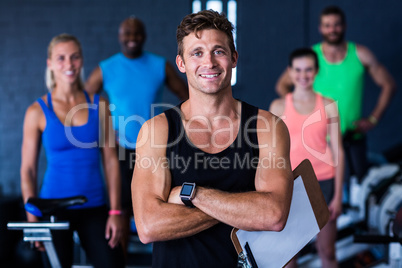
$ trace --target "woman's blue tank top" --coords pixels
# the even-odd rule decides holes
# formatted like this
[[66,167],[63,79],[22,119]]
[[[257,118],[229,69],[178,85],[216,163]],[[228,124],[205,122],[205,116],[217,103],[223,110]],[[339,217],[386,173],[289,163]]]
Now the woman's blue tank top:
[[101,166],[99,142],[100,131],[99,118],[99,95],[94,95],[94,103],[92,103],[87,93],[85,92],[87,103],[81,106],[76,106],[77,109],[88,109],[88,121],[84,125],[78,126],[65,126],[59,119],[54,112],[50,93],[47,94],[48,107],[41,98],[37,100],[41,107],[46,117],[46,126],[42,134],[42,140],[46,153],[47,163],[47,167],[40,193],[40,197],[45,198],[63,198],[78,195],[83,195],[87,197],[88,201],[83,205],[71,207],[72,208],[87,208],[100,206],[106,204],[106,194],[101,170]]

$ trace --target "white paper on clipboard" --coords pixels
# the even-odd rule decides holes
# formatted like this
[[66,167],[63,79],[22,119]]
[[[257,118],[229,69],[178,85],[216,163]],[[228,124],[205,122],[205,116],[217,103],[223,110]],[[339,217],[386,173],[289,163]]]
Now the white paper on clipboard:
[[288,220],[284,229],[280,232],[267,231],[255,232],[257,231],[250,232],[242,230],[238,230],[236,234],[244,253],[244,247],[247,241],[258,266],[258,267],[269,268],[275,268],[282,267],[288,263],[315,235],[319,233],[320,229],[304,185],[300,175],[294,181],[293,193]]

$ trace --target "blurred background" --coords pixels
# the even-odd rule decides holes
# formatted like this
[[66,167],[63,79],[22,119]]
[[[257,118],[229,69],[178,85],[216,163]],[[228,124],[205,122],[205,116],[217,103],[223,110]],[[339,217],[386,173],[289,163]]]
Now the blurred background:
[[[26,108],[40,96],[47,92],[44,81],[48,44],[53,36],[65,32],[77,36],[83,46],[85,75],[87,77],[100,61],[120,51],[117,34],[120,21],[134,14],[146,24],[147,38],[145,49],[165,57],[174,65],[177,49],[175,35],[176,27],[184,16],[192,12],[192,0],[186,0],[84,0],[0,0],[0,94],[1,98],[0,113],[0,195],[16,195],[20,194],[19,171],[23,119]],[[402,2],[397,0],[382,1],[372,0],[354,0],[328,1],[318,0],[246,1],[238,0],[237,5],[236,35],[239,58],[236,83],[233,88],[235,97],[267,110],[272,100],[278,97],[274,90],[275,83],[287,64],[288,54],[296,47],[309,46],[322,40],[318,30],[319,14],[324,7],[330,4],[336,4],[345,11],[347,23],[346,38],[360,44],[367,46],[388,69],[395,79],[398,85],[402,85],[402,54],[400,50],[402,46],[402,20],[400,16]],[[402,142],[402,120],[400,116],[402,112],[402,94],[398,89],[392,103],[377,127],[369,132],[368,139],[369,152],[379,153]],[[364,108],[363,115],[368,115],[376,102],[379,90],[367,76],[364,94]],[[175,104],[179,101],[166,89],[163,101]],[[44,156],[40,162],[40,173],[44,168]]]
[[[20,165],[23,118],[26,108],[39,97],[47,92],[44,81],[48,44],[53,36],[65,32],[77,36],[83,46],[85,79],[99,62],[120,51],[117,35],[119,24],[129,16],[134,15],[145,23],[147,34],[145,50],[164,56],[174,65],[177,50],[175,34],[177,26],[183,17],[192,12],[194,5],[192,0],[59,0],[0,0],[0,191],[1,201],[6,204],[10,198],[20,198],[20,182],[19,169]],[[325,6],[335,4],[344,10],[347,24],[346,39],[367,46],[386,67],[396,80],[397,85],[402,85],[402,37],[401,33],[402,25],[401,13],[402,1],[396,0],[381,1],[375,0],[291,0],[271,1],[255,0],[249,1],[241,0],[205,1],[196,1],[204,10],[212,2],[220,2],[226,14],[228,1],[235,5],[236,40],[239,59],[236,75],[236,83],[233,87],[234,96],[263,109],[268,109],[272,100],[278,97],[274,89],[276,81],[286,66],[289,53],[296,47],[309,46],[322,40],[318,30],[319,14]],[[392,102],[377,127],[368,133],[368,147],[370,155],[375,158],[388,150],[397,148],[402,142],[402,104],[402,93],[398,88]],[[369,115],[376,102],[379,90],[367,75],[364,93],[363,116]],[[166,90],[163,101],[177,105],[178,99]],[[42,150],[39,165],[39,178],[43,177],[46,161]],[[4,236],[0,234],[0,240],[4,240]]]

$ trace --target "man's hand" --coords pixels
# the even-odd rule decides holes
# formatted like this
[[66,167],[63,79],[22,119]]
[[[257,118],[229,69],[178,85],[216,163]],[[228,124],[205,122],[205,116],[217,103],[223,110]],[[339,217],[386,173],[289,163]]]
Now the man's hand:
[[362,133],[366,133],[370,130],[375,127],[375,124],[370,121],[369,119],[365,118],[355,121],[356,131]]
[[183,205],[184,205],[180,197],[181,186],[177,186],[172,189],[168,198],[168,203]]

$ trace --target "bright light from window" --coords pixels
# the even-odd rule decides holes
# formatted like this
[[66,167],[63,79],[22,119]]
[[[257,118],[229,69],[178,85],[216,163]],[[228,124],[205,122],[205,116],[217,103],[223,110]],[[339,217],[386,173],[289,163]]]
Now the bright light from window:
[[194,0],[192,6],[193,13],[197,13],[197,12],[201,11],[201,1],[197,0]]
[[228,14],[227,16],[229,20],[234,25],[234,29],[233,34],[235,44],[236,46],[236,38],[237,20],[237,2],[233,0],[229,0],[231,1],[228,1]]
[[209,10],[211,9],[216,11],[220,13],[222,12],[222,8],[223,6],[222,1],[218,1],[214,0],[212,1],[207,1],[206,5],[206,9]]
[[[233,0],[229,0],[231,1],[228,1],[228,9],[227,7],[228,13],[227,15],[229,20],[233,24],[234,28],[233,35],[235,47],[237,47],[237,36],[236,32],[237,26],[237,2]],[[231,84],[232,86],[236,84],[237,80],[237,68],[234,68],[233,71],[231,80]]]
[[[233,24],[234,28],[233,35],[235,45],[236,47],[236,41],[237,37],[236,33],[237,25],[237,1],[235,0],[229,0],[227,4],[227,16],[229,21]],[[223,2],[218,0],[209,0],[207,1],[206,2],[206,8],[207,10],[211,9],[221,13],[223,9]],[[193,11],[191,12],[196,13],[200,11],[202,6],[201,0],[194,0],[192,6]],[[237,69],[235,68],[233,69],[232,70],[232,77],[231,84],[232,86],[236,84],[237,80]]]

